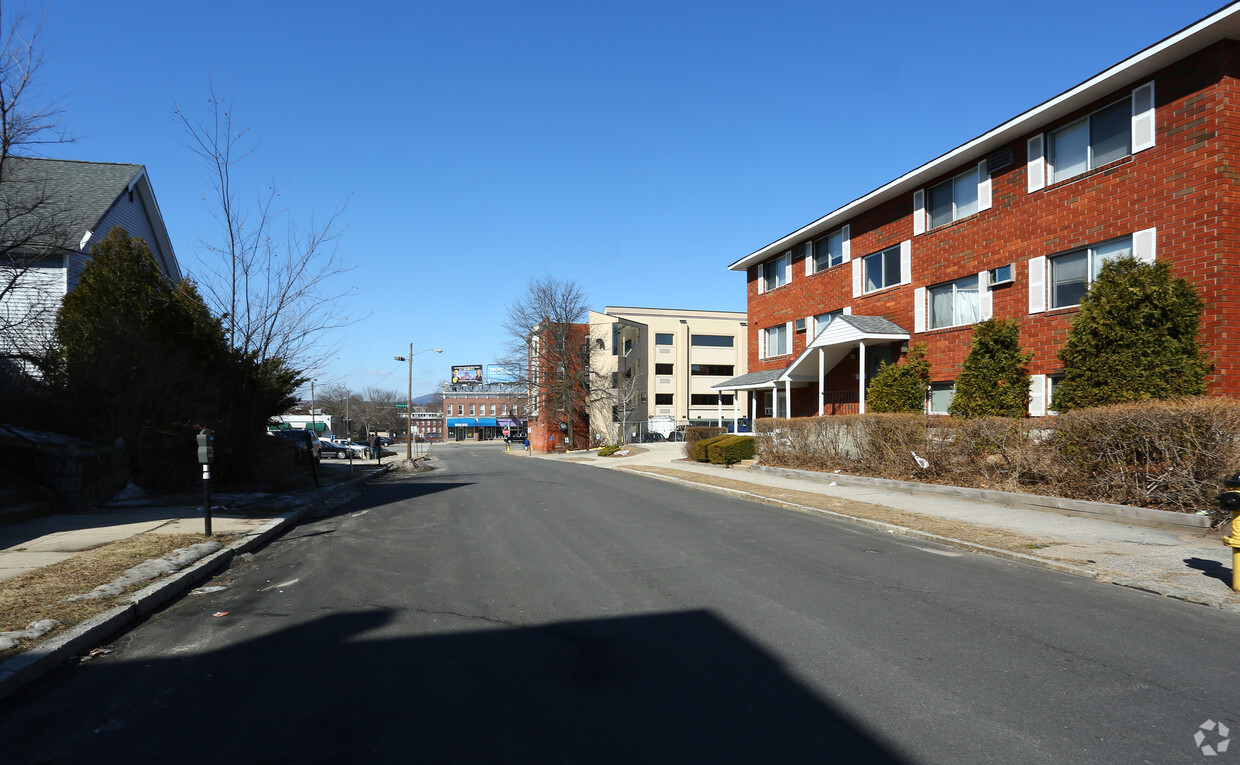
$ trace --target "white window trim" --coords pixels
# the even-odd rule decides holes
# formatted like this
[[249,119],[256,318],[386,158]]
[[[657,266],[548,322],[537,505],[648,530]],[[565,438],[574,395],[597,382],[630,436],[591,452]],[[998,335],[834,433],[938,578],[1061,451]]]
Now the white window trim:
[[1035,417],[1045,417],[1048,409],[1048,376],[1043,374],[1030,375],[1029,415]]
[[1027,192],[1031,193],[1043,189],[1046,182],[1046,166],[1043,134],[1039,134],[1028,139],[1027,144]]
[[[992,192],[991,177],[988,170],[988,164],[986,160],[982,160],[978,164],[975,171],[969,170],[959,173],[944,181],[914,192],[914,235],[922,234],[929,230],[937,229],[968,218],[992,207]],[[972,172],[976,172],[977,182],[977,210],[971,214],[957,217],[954,210],[952,220],[930,228],[929,215],[925,208],[925,201],[929,190],[944,184],[954,184],[955,179]]]
[[[1050,281],[1049,277],[1050,259],[1046,256],[1038,256],[1029,260],[1029,314],[1073,307],[1067,306],[1050,307],[1049,285]],[[1139,262],[1150,264],[1156,263],[1156,249],[1157,235],[1156,226],[1133,232],[1130,236],[1132,257]],[[1084,248],[1089,249],[1113,240],[1102,240]],[[1061,254],[1066,254],[1079,250],[1071,250]]]
[[[1124,156],[1129,157],[1156,146],[1156,115],[1154,103],[1154,81],[1150,81],[1132,90],[1128,96],[1130,108],[1129,154]],[[1055,183],[1066,182],[1091,172],[1105,165],[1092,166],[1078,174],[1062,179],[1055,179],[1054,163],[1047,159],[1046,166],[1046,178],[1048,182]],[[1092,111],[1080,119],[1066,124],[1051,132],[1051,136],[1058,132],[1082,121],[1090,121],[1094,114],[1116,104],[1118,99]],[[1031,180],[1030,191],[1034,191]]]
[[835,267],[828,265],[827,269],[816,270],[816,242],[837,233],[841,235],[842,247],[841,245],[842,261],[837,265],[841,266],[850,261],[850,224],[845,224],[841,228],[806,242],[805,275],[809,276],[817,273],[822,273]]
[[[931,288],[963,281],[969,277],[963,278],[919,288],[914,291],[914,332],[920,333],[930,330],[940,330],[953,329],[966,326],[970,326],[977,322],[947,325],[940,327],[929,327],[929,321],[930,315],[929,304],[931,297]],[[981,271],[976,275],[978,294],[978,322],[992,318],[992,298],[989,284],[988,271]]]

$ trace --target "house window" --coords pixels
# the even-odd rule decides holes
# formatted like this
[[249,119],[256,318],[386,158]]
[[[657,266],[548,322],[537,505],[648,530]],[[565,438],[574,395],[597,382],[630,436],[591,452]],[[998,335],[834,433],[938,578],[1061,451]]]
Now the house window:
[[691,364],[691,375],[710,376],[725,376],[729,377],[733,375],[734,365],[706,364]]
[[489,413],[491,417],[496,415],[496,406],[495,404],[491,404],[489,408],[490,409]]
[[674,339],[674,333],[656,333],[655,338],[655,345],[660,346],[669,346],[673,345]]
[[464,414],[464,405],[462,404],[458,404],[457,407],[457,412],[458,416],[463,416]]
[[928,304],[929,328],[934,329],[972,324],[980,321],[979,288],[979,278],[975,275],[949,283],[927,288]]
[[734,347],[734,337],[726,335],[691,335],[691,345],[697,347]]
[[506,404],[504,404],[500,406],[501,412],[501,416],[506,416],[508,413],[508,408]]
[[864,279],[864,292],[871,292],[901,283],[900,254],[900,246],[897,245],[867,256],[863,259]]
[[1131,96],[1128,96],[1073,123],[1051,134],[1050,143],[1051,182],[1058,182],[1078,175],[1131,154],[1132,118]]
[[929,197],[929,227],[933,228],[947,224],[978,212],[978,170],[975,168],[969,171],[930,188],[928,193]]
[[814,316],[814,333],[816,337],[829,323],[831,319],[837,316],[843,315],[843,309],[831,311],[820,314]]
[[765,336],[766,358],[789,354],[787,325],[781,324],[776,326],[768,328],[764,330]]
[[929,397],[929,408],[931,414],[947,415],[954,395],[954,382],[931,383]]
[[1056,308],[1078,305],[1106,261],[1132,256],[1132,236],[1127,236],[1112,241],[1063,254],[1050,259],[1051,307]]
[[674,365],[669,363],[655,363],[655,375],[673,375]]
[[655,405],[672,405],[674,394],[664,393],[655,393]]
[[813,241],[812,248],[815,272],[823,271],[831,267],[839,265],[844,262],[844,232],[841,230]]
[[732,405],[733,399],[733,395],[724,393],[721,397],[717,394],[691,394],[691,405],[698,406],[714,406],[720,403],[724,405]]
[[470,404],[469,407],[469,412],[470,416],[475,416],[476,412],[475,411],[476,404]]
[[784,286],[787,282],[789,258],[788,253],[761,265],[762,291],[769,291]]

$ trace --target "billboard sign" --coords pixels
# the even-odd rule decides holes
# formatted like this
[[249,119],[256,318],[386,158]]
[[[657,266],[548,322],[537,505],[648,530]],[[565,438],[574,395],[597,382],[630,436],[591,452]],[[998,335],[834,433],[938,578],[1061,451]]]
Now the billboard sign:
[[486,378],[487,382],[500,384],[511,383],[518,383],[520,380],[520,366],[516,364],[491,364],[487,366],[487,373]]
[[480,365],[462,365],[460,366],[451,366],[452,376],[451,380],[452,384],[481,384],[483,381],[483,367]]

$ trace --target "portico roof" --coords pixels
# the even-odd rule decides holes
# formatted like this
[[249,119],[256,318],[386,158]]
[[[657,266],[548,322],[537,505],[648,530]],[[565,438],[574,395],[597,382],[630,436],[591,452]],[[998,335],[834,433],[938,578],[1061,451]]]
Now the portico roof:
[[800,382],[818,380],[819,372],[818,349],[822,349],[822,370],[830,370],[861,342],[868,344],[908,341],[910,335],[905,329],[883,317],[869,316],[836,315],[828,324],[809,344],[805,350],[788,366],[778,378],[779,382],[787,381]]
[[712,385],[711,389],[720,391],[731,390],[749,390],[775,387],[776,382],[783,373],[783,370],[765,370],[746,374]]

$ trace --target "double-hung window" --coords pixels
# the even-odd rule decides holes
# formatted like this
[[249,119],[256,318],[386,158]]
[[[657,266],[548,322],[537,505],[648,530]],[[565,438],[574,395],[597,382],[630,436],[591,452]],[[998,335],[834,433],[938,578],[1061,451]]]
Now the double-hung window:
[[842,309],[819,314],[814,316],[814,335],[815,337],[824,330],[834,316],[844,315]]
[[949,180],[932,187],[928,191],[928,202],[929,228],[938,227],[977,213],[979,209],[979,198],[978,169],[974,168]]
[[765,338],[765,352],[764,357],[768,358],[776,356],[786,355],[790,353],[788,333],[786,324],[781,324],[764,330]]
[[767,292],[785,285],[788,281],[790,270],[790,253],[785,254],[761,265],[761,277],[760,292]]
[[956,281],[927,288],[928,302],[929,328],[934,329],[972,324],[980,321],[980,306],[979,277],[974,275]]
[[864,292],[871,292],[899,284],[901,280],[901,246],[897,245],[867,256],[863,259],[864,281]]
[[812,242],[812,251],[815,273],[826,270],[831,267],[838,266],[844,262],[844,253],[845,231],[841,230],[817,239]]
[[1050,134],[1050,166],[1052,183],[1076,176],[1132,154],[1132,95],[1122,99]]
[[1133,256],[1132,237],[1127,236],[1115,240],[1059,255],[1050,259],[1050,295],[1052,308],[1078,305],[1106,261]]

